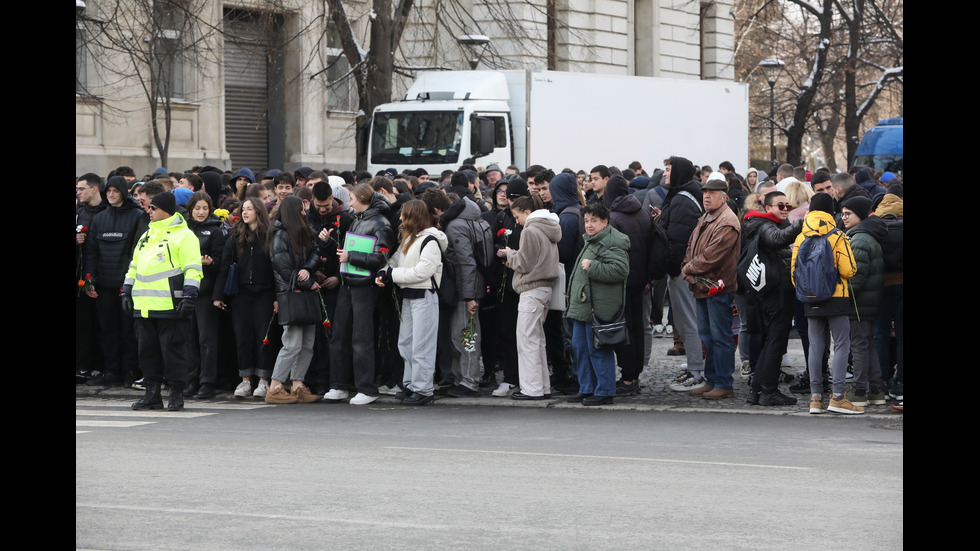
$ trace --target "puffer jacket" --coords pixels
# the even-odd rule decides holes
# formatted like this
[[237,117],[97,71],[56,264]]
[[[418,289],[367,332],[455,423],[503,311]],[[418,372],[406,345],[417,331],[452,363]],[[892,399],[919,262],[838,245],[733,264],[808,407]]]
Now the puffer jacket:
[[375,274],[387,263],[388,256],[395,245],[395,241],[391,227],[387,217],[390,207],[386,199],[380,193],[374,193],[367,209],[354,215],[354,221],[347,232],[363,235],[372,236],[376,238],[374,249],[371,253],[349,251],[349,263],[356,267],[366,269],[370,274],[364,276],[360,275],[342,274],[342,282],[347,285],[354,286],[373,286]]
[[[807,237],[822,237],[830,240],[834,253],[834,260],[840,277],[833,296],[829,299],[821,303],[804,303],[804,315],[811,317],[847,315],[851,309],[850,293],[848,289],[847,281],[857,273],[857,267],[849,241],[845,233],[841,231],[835,232],[836,227],[834,219],[831,215],[823,211],[814,210],[809,212],[804,220],[802,231],[794,243],[791,262],[791,278],[795,269],[797,256],[800,246]],[[795,277],[793,281],[795,287]]]
[[273,225],[270,251],[273,270],[276,286],[278,292],[285,292],[290,290],[290,285],[293,275],[304,269],[308,271],[311,277],[302,282],[296,279],[295,284],[296,288],[303,291],[310,291],[315,280],[312,276],[317,270],[320,260],[312,240],[303,246],[302,250],[296,250],[291,242],[286,226],[280,220],[276,220]]
[[884,220],[877,216],[871,215],[847,231],[857,268],[857,272],[849,281],[850,289],[853,294],[853,307],[849,318],[863,321],[870,321],[877,318],[883,293],[885,265],[880,241],[885,238],[887,231]]
[[123,280],[133,258],[134,247],[138,236],[137,229],[143,211],[133,198],[126,197],[121,205],[117,207],[109,206],[97,214],[92,221],[84,246],[84,271],[95,277],[95,286],[118,290],[123,284]]
[[[579,321],[591,323],[593,306],[597,317],[605,321],[611,320],[623,305],[624,288],[629,272],[628,252],[631,245],[629,237],[609,225],[594,236],[586,235],[584,247],[575,261],[574,268],[568,275],[568,281],[565,317]],[[591,261],[588,270],[582,270],[581,265],[586,258]]]
[[452,253],[449,257],[453,264],[459,301],[464,302],[481,298],[486,294],[486,283],[478,269],[474,249],[474,242],[476,238],[476,233],[479,229],[477,222],[481,220],[481,211],[477,203],[467,197],[463,197],[448,208],[444,214],[440,217],[439,226],[443,228]]
[[202,280],[200,290],[200,294],[210,296],[213,292],[215,281],[221,269],[221,262],[227,235],[221,220],[212,213],[203,222],[198,222],[191,218],[187,219],[188,228],[198,237],[202,256],[206,255],[211,257],[212,263],[208,265],[202,263],[204,276]]
[[514,272],[512,284],[514,291],[518,293],[544,286],[550,286],[558,276],[558,253],[557,244],[561,237],[561,231],[558,221],[558,216],[542,209],[530,213],[525,222],[521,237],[519,250],[511,250],[507,256],[507,260]]
[[247,245],[243,250],[239,250],[238,232],[247,231],[247,226],[240,222],[227,237],[221,259],[221,267],[215,282],[212,294],[213,301],[225,301],[224,289],[231,265],[237,263],[239,275],[239,293],[253,295],[274,290],[275,283],[272,266],[271,257],[268,251],[267,240],[264,235],[258,235],[252,245]]
[[607,184],[603,199],[610,212],[610,218],[609,223],[616,229],[628,236],[630,241],[629,258],[630,271],[627,284],[630,287],[642,287],[648,283],[648,243],[652,222],[650,215],[642,210],[642,205],[636,197],[629,194],[627,181],[622,176],[613,175]]
[[886,194],[874,212],[885,222],[887,233],[884,239],[880,242],[884,258],[885,267],[884,286],[902,285],[904,272],[904,235],[903,198],[893,194]]
[[[389,260],[392,281],[401,288],[418,289],[427,290],[432,288],[433,276],[437,285],[441,286],[443,269],[441,253],[447,249],[449,241],[445,233],[435,228],[430,227],[419,232],[407,250],[400,248]],[[436,245],[431,243],[422,248],[429,235],[435,239]]]
[[803,220],[799,220],[793,223],[781,222],[774,214],[757,211],[749,211],[745,216],[742,226],[741,241],[743,250],[758,234],[759,240],[759,248],[771,258],[779,263],[779,289],[793,288],[790,273],[792,254],[792,245],[802,229]]

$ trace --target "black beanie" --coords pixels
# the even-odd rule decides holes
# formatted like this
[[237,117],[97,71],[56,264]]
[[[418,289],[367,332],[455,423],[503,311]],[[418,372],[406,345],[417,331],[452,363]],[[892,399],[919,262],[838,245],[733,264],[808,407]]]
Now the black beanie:
[[203,182],[204,191],[210,196],[212,203],[216,205],[220,195],[221,194],[222,184],[221,174],[213,171],[202,171],[199,174]]
[[809,203],[809,211],[822,211],[832,215],[834,214],[834,203],[833,199],[829,194],[821,192],[813,195]]
[[170,192],[164,192],[155,195],[151,201],[151,205],[167,213],[172,216],[176,211],[177,206],[175,196]]
[[861,196],[856,196],[846,200],[841,206],[843,208],[847,208],[850,210],[862,220],[866,219],[871,211],[872,203],[871,199]]

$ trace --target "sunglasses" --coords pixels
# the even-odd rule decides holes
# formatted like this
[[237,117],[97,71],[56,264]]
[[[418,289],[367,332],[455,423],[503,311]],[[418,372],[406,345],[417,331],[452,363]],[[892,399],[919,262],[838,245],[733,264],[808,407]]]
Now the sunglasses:
[[776,203],[772,205],[773,208],[777,208],[780,210],[791,210],[791,205],[787,203]]

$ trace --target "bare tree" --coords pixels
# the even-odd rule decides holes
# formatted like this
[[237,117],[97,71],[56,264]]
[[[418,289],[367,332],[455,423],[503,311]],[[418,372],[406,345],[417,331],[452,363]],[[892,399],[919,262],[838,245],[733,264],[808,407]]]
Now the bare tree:
[[85,38],[81,46],[95,66],[98,77],[98,90],[93,90],[88,82],[76,81],[76,90],[94,95],[111,95],[115,98],[130,99],[130,88],[134,82],[149,111],[154,145],[163,166],[167,165],[170,146],[173,102],[181,100],[194,84],[185,80],[186,75],[201,74],[213,59],[208,49],[202,46],[214,29],[201,24],[207,4],[206,0],[117,0],[98,2],[96,13],[85,13],[75,21]]

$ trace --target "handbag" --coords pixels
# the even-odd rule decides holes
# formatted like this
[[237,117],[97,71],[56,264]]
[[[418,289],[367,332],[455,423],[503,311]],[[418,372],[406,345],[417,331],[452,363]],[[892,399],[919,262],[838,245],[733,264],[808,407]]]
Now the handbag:
[[239,267],[236,261],[229,266],[223,290],[223,297],[230,297],[237,296],[239,292]]
[[564,265],[560,263],[558,265],[557,277],[552,284],[552,289],[551,298],[549,306],[549,310],[555,310],[564,311],[566,308],[566,277]]
[[622,345],[628,345],[630,341],[626,324],[625,313],[626,285],[623,282],[623,300],[620,308],[612,320],[606,321],[600,319],[595,313],[594,308],[591,278],[589,278],[589,285],[590,305],[592,309],[592,336],[594,349],[604,349]]
[[284,326],[289,325],[314,325],[321,324],[325,319],[320,297],[316,291],[301,291],[295,288],[298,270],[293,272],[288,290],[277,293],[279,324]]

